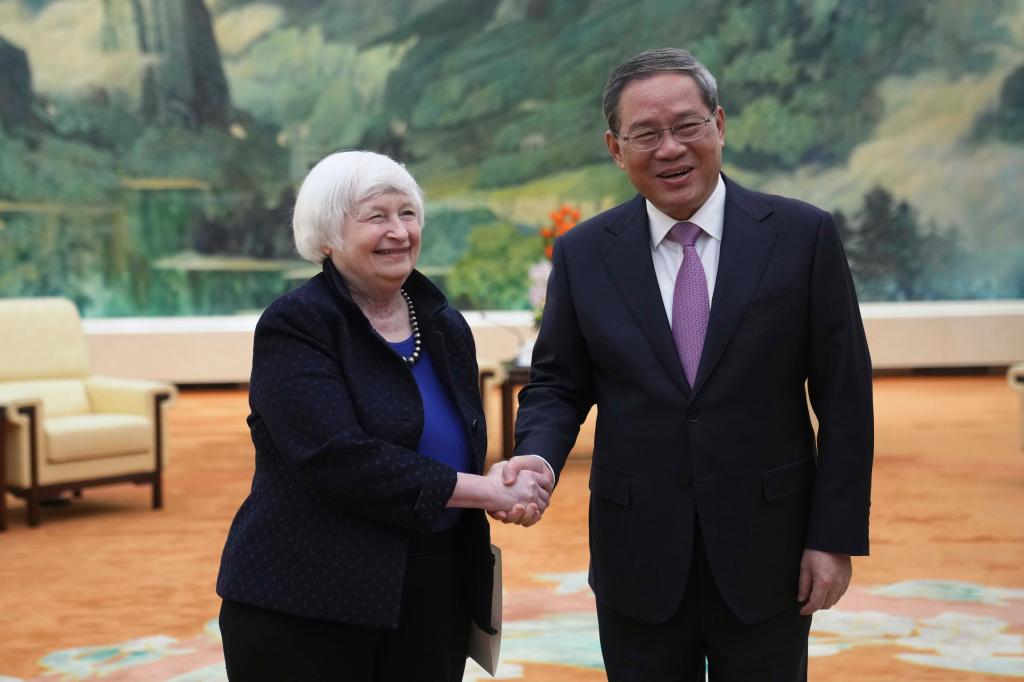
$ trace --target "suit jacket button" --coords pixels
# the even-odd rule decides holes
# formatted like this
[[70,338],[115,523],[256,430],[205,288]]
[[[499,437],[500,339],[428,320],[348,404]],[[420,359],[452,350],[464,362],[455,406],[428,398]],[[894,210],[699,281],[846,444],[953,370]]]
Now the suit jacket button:
[[700,417],[700,413],[696,410],[692,410],[687,414],[687,418],[688,422],[693,423],[699,422]]
[[471,425],[471,429],[474,434],[478,432],[480,427],[480,419],[474,419]]
[[681,484],[685,487],[687,487],[691,485],[693,481],[692,475],[683,475],[680,480]]

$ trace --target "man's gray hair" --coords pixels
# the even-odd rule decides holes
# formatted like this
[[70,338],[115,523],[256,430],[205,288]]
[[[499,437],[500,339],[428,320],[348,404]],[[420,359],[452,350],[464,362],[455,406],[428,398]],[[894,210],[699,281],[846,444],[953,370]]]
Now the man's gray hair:
[[320,161],[310,170],[303,182],[296,198],[292,224],[295,243],[299,254],[307,260],[320,265],[325,258],[323,247],[339,250],[343,248],[340,226],[358,203],[385,193],[394,192],[404,195],[413,203],[421,226],[425,221],[422,190],[404,166],[386,156],[368,151],[345,151],[331,154]]
[[609,76],[603,92],[603,104],[604,114],[610,130],[615,133],[619,134],[619,104],[623,90],[631,82],[648,78],[662,72],[678,72],[693,78],[704,102],[712,113],[719,105],[717,84],[714,75],[687,50],[676,48],[660,48],[646,51],[636,55],[617,67]]

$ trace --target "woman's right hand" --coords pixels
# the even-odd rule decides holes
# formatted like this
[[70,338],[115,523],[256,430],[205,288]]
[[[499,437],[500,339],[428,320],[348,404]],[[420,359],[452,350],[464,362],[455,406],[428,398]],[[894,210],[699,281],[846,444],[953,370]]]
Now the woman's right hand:
[[539,521],[550,500],[550,492],[545,485],[550,485],[548,477],[532,471],[521,471],[514,483],[505,483],[502,479],[500,466],[494,465],[486,476],[482,476],[459,472],[456,487],[447,503],[447,507],[479,508],[489,512],[513,512],[522,515],[521,525],[528,526]]
[[548,478],[532,471],[521,471],[514,482],[507,485],[502,479],[500,472],[492,468],[486,478],[492,486],[493,506],[488,506],[484,509],[489,512],[508,512],[519,506],[526,510],[525,518],[530,521],[522,525],[531,525],[539,520],[549,503],[551,494],[545,486]]

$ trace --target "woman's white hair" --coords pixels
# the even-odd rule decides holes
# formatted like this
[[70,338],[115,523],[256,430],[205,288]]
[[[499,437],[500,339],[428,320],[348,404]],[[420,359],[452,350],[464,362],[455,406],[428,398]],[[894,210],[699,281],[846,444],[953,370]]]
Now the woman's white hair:
[[345,151],[331,154],[318,162],[307,174],[297,195],[292,222],[295,244],[300,255],[307,260],[319,264],[325,259],[324,246],[333,250],[342,250],[341,225],[357,204],[367,199],[389,192],[395,192],[405,195],[414,203],[421,227],[424,222],[423,191],[404,166],[384,155],[367,151]]

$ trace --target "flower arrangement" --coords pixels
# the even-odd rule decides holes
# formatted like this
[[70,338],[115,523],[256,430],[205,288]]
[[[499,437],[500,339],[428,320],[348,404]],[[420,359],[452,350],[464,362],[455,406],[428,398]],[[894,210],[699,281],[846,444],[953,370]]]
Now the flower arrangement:
[[540,229],[540,235],[543,241],[545,249],[545,254],[548,260],[552,259],[554,242],[557,237],[568,231],[578,223],[580,219],[580,211],[573,207],[567,205],[563,205],[556,210],[549,213],[549,216],[552,222],[550,226],[545,226]]
[[539,327],[545,300],[547,283],[551,270],[551,261],[555,239],[573,228],[580,219],[580,211],[568,205],[563,205],[557,209],[549,213],[550,224],[542,226],[539,231],[540,236],[543,241],[546,259],[539,261],[529,268],[530,287],[529,298],[534,311],[534,321],[535,327]]

